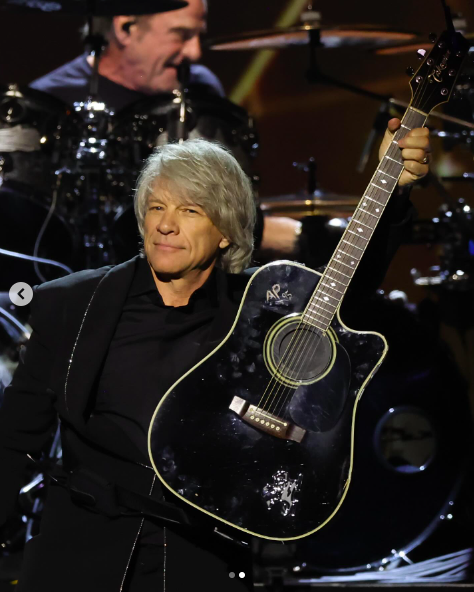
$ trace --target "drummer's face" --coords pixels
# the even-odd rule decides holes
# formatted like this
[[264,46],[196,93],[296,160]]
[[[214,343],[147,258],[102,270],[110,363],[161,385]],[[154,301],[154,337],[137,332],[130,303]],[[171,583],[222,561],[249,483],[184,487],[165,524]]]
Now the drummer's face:
[[214,266],[220,251],[228,246],[229,242],[213,223],[201,207],[192,203],[183,203],[173,197],[172,193],[156,184],[148,199],[148,205],[144,223],[144,250],[149,263],[158,275],[179,278],[196,276]]
[[188,0],[188,6],[174,11],[153,15],[147,18],[139,26],[130,28],[130,39],[127,49],[128,58],[133,67],[135,74],[134,86],[139,90],[147,94],[153,94],[159,92],[169,92],[178,87],[177,72],[176,68],[185,58],[193,62],[198,61],[201,56],[200,34],[205,31],[207,14],[203,0]]

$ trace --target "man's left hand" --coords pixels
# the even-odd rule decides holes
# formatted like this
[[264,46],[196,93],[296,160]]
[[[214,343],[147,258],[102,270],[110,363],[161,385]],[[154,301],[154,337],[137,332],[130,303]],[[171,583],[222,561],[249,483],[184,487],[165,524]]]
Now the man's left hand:
[[[431,149],[429,137],[429,130],[426,128],[413,128],[405,137],[399,141],[401,152],[405,167],[399,179],[399,186],[406,186],[414,183],[427,175],[429,168]],[[389,145],[393,140],[395,132],[400,128],[401,122],[398,118],[393,118],[388,122],[388,126],[379,150],[379,158],[382,158]]]

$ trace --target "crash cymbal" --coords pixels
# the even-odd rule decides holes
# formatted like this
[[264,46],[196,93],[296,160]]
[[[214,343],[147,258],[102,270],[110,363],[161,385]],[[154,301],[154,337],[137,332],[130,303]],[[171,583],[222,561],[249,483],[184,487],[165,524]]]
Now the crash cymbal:
[[260,206],[265,216],[286,216],[297,219],[303,218],[309,216],[318,216],[347,217],[353,212],[360,200],[359,197],[328,193],[321,191],[317,191],[313,194],[289,194],[280,196],[265,198],[260,201]]
[[181,8],[187,6],[187,2],[183,0],[0,0],[0,10],[4,11],[21,12],[27,12],[60,13],[87,16],[143,15],[169,11]]
[[[412,41],[409,43],[400,44],[377,48],[374,51],[375,54],[388,56],[389,55],[400,55],[412,52],[415,53],[420,49],[424,50],[428,53],[432,48],[434,44],[421,37],[418,41]],[[463,33],[464,37],[474,43],[474,33]]]
[[281,49],[292,46],[308,45],[310,41],[310,32],[319,30],[320,38],[320,45],[326,48],[334,48],[348,46],[377,46],[397,41],[401,42],[410,40],[416,37],[416,33],[392,30],[382,26],[368,25],[325,26],[318,22],[283,28],[279,28],[250,32],[228,37],[215,39],[208,42],[207,46],[213,50],[224,51],[239,50]]

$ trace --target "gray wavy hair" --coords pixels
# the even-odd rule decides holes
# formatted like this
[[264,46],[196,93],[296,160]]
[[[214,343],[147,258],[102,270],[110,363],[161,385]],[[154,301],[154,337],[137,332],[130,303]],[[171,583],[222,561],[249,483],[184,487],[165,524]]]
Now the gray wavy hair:
[[216,265],[231,273],[239,273],[249,265],[253,249],[253,234],[256,216],[256,207],[251,183],[234,156],[222,145],[202,139],[190,139],[180,144],[176,143],[167,144],[157,149],[147,160],[137,181],[134,199],[134,206],[140,234],[144,239],[144,222],[148,205],[148,197],[156,187],[157,182],[161,183],[182,203],[193,203],[200,206],[213,223],[230,242],[229,246],[220,251]]

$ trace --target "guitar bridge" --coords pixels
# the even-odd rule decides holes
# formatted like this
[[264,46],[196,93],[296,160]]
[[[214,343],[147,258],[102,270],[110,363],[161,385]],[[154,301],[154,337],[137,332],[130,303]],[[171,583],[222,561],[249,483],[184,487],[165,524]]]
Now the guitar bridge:
[[291,440],[300,443],[307,431],[283,419],[260,408],[239,397],[234,396],[229,408],[242,418],[245,422],[262,431],[281,439]]

